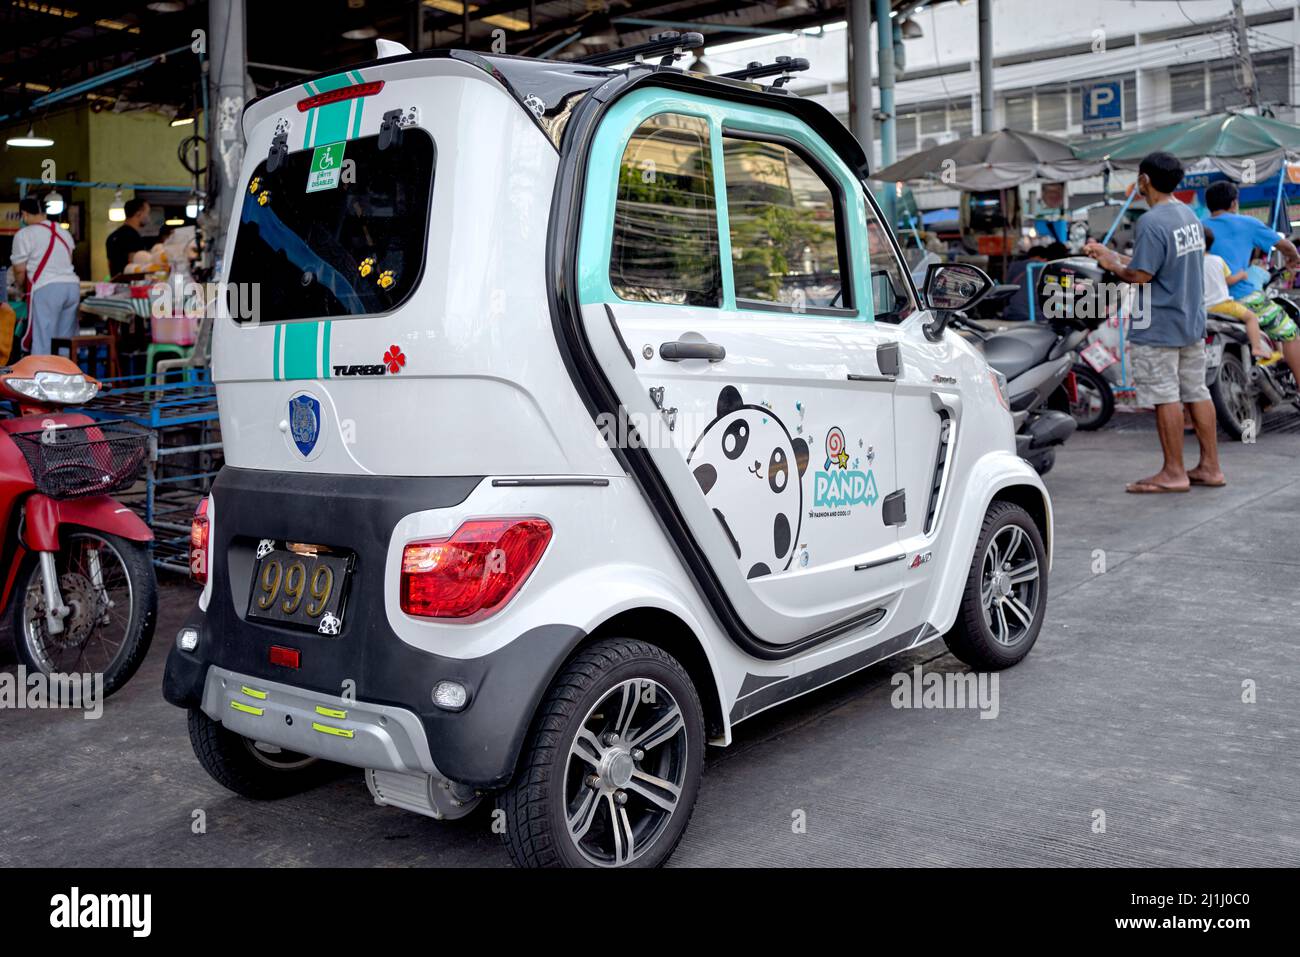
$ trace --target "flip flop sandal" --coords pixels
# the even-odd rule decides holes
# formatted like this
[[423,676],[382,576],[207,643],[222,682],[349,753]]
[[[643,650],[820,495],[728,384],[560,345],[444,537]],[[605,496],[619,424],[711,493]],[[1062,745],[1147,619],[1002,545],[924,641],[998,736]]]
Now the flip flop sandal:
[[1213,488],[1224,487],[1227,485],[1226,479],[1216,482],[1210,482],[1205,480],[1194,478],[1189,476],[1189,481],[1191,485],[1209,487]]
[[1148,482],[1135,482],[1127,485],[1125,491],[1132,494],[1149,494],[1182,493],[1188,492],[1189,488],[1177,488],[1169,487]]

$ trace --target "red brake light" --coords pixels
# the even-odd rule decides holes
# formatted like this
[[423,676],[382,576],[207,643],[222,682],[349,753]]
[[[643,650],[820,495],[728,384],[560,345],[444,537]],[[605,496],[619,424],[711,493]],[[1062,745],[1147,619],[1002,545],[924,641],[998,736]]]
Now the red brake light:
[[311,109],[349,99],[374,95],[381,91],[384,86],[384,81],[373,81],[365,83],[357,84],[317,94],[297,101],[297,108],[299,112],[306,112]]
[[409,615],[432,618],[451,618],[469,622],[488,617],[506,604],[535,568],[552,535],[550,524],[541,518],[514,518],[465,522],[450,538],[406,544],[403,554],[400,588],[400,607]]
[[209,499],[205,496],[198,504],[192,519],[190,534],[190,569],[193,580],[201,584],[207,582],[209,563],[210,522],[207,515]]

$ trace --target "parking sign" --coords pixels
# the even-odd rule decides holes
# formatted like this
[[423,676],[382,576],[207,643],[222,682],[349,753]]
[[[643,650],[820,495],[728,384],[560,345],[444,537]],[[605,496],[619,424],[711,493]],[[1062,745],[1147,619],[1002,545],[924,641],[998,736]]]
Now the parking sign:
[[1122,129],[1123,107],[1123,81],[1107,81],[1084,86],[1081,92],[1082,100],[1082,127],[1085,134],[1118,132]]

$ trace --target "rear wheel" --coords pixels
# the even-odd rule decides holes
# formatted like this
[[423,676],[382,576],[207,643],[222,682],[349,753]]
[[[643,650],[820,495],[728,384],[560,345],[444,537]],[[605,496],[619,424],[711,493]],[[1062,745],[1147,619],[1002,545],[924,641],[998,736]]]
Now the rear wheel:
[[956,624],[944,638],[952,654],[973,668],[992,671],[1014,665],[1030,651],[1038,636],[1045,612],[1047,593],[1047,558],[1041,535],[1027,511],[1009,502],[995,502],[987,513],[971,565]]
[[655,646],[631,639],[607,639],[582,651],[558,675],[542,705],[514,781],[497,801],[505,816],[504,840],[513,862],[518,866],[651,867],[662,865],[678,845],[693,811],[702,772],[704,733],[701,703],[686,670],[670,654]]
[[1064,409],[1075,419],[1079,429],[1085,431],[1097,430],[1106,424],[1114,413],[1114,395],[1109,382],[1104,376],[1085,364],[1075,364],[1072,370],[1075,380],[1075,398],[1072,402],[1062,386],[1057,392],[1064,401]]
[[1241,440],[1251,427],[1257,435],[1261,428],[1263,412],[1257,391],[1251,384],[1248,371],[1241,357],[1234,352],[1224,351],[1216,380],[1209,389],[1219,423],[1227,434],[1235,440]]
[[188,711],[188,728],[193,750],[201,765],[215,781],[233,792],[254,800],[273,800],[293,795],[317,786],[339,772],[340,766],[313,757],[257,742],[229,730],[196,707]]
[[28,668],[47,674],[102,673],[105,697],[112,694],[128,681],[145,658],[153,636],[157,606],[157,585],[147,545],[113,535],[85,530],[64,533],[55,561],[60,597],[68,612],[57,635],[50,632],[46,615],[46,602],[39,560],[30,560],[15,596],[15,642],[19,656]]

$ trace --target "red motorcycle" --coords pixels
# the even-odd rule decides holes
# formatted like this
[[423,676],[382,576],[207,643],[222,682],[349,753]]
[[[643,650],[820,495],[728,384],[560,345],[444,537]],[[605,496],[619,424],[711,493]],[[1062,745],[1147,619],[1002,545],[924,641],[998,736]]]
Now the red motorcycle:
[[12,615],[14,640],[20,660],[30,669],[53,675],[102,673],[105,697],[120,688],[141,665],[152,639],[157,609],[157,585],[150,557],[151,530],[136,514],[110,496],[133,484],[148,453],[149,432],[126,422],[108,422],[58,411],[65,406],[83,405],[99,392],[101,384],[65,357],[33,355],[0,369],[0,397],[16,403],[18,416],[0,421],[0,614]]

